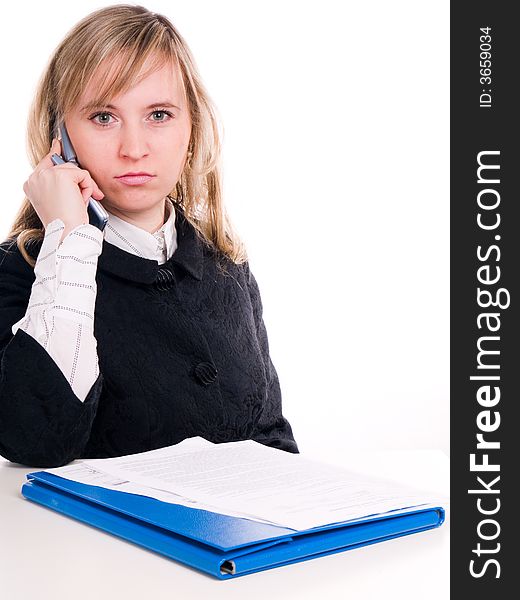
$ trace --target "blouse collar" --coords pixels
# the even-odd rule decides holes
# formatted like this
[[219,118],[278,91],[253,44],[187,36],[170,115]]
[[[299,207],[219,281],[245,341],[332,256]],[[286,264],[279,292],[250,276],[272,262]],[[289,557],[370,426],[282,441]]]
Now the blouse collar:
[[177,248],[177,233],[175,225],[175,211],[172,201],[166,196],[165,209],[168,213],[168,217],[165,223],[154,233],[150,233],[141,228],[129,223],[107,211],[109,218],[104,230],[104,239],[109,243],[125,251],[140,257],[152,260],[156,260],[159,264],[163,264],[171,258]]

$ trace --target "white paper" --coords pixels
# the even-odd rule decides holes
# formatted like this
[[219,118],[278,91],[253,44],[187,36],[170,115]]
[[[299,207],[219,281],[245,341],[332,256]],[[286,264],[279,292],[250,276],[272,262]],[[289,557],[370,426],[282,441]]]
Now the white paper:
[[[201,438],[191,438],[179,444],[151,452],[108,459],[85,460],[84,464],[118,479],[179,495],[187,502],[195,502],[211,506],[218,512],[240,514],[299,530],[376,515],[409,507],[430,505],[434,499],[409,488],[388,482],[351,473],[338,467],[312,461],[302,456],[271,448],[250,440],[212,445]],[[62,468],[49,471],[59,475]]]
[[[149,497],[168,503],[180,505],[238,517],[247,518],[257,521],[271,523],[266,520],[247,515],[240,511],[224,510],[193,500],[188,499],[176,493],[150,487],[119,478],[86,464],[86,460],[78,461],[72,464],[56,468],[46,469],[46,472],[52,473],[61,477],[81,483],[101,487],[107,489]],[[189,448],[200,448],[206,446],[212,446],[212,443],[200,437],[186,439],[180,443],[184,449]],[[170,453],[170,447],[169,447],[132,455],[133,458],[144,455],[148,457],[157,457],[164,453]]]
[[239,511],[225,510],[193,500],[188,499],[174,493],[123,480],[112,475],[98,470],[82,462],[53,469],[48,469],[45,471],[53,473],[61,477],[81,483],[127,493],[154,498],[163,502],[225,514],[231,516],[251,519],[257,521],[270,523],[270,521],[247,515]]

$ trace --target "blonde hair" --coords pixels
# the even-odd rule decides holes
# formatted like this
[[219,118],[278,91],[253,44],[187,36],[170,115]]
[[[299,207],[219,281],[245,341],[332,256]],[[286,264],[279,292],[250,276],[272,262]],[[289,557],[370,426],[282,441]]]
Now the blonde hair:
[[[97,96],[98,104],[103,105],[119,94],[125,92],[156,69],[168,63],[179,68],[191,118],[192,127],[187,159],[178,182],[168,196],[182,206],[186,218],[205,241],[237,264],[247,261],[246,248],[234,231],[223,202],[221,167],[221,147],[215,108],[202,82],[190,50],[184,40],[168,19],[141,6],[122,4],[103,8],[88,15],[74,26],[55,50],[40,79],[30,111],[27,129],[27,149],[33,169],[49,153],[52,140],[58,133],[58,125],[64,114],[75,107],[83,91],[100,68],[114,59],[123,57],[120,69],[106,69]],[[15,218],[8,237],[14,239],[25,260],[34,268],[35,262],[24,246],[44,238],[44,226],[29,200],[26,196]],[[140,76],[143,66],[151,58],[150,67]]]

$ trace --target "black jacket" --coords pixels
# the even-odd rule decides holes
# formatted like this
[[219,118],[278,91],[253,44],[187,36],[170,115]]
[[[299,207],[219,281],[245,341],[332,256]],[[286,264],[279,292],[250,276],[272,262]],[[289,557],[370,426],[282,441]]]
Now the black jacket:
[[[297,454],[298,449],[289,424],[282,414],[280,388],[276,370],[271,362],[258,287],[247,263],[238,266],[203,242],[176,204],[177,250],[165,264],[132,255],[104,241],[96,275],[97,289],[94,324],[100,373],[83,403],[77,398],[64,375],[43,347],[20,328],[13,337],[11,326],[25,315],[35,275],[33,270],[10,241],[0,244],[0,454],[11,461],[35,467],[58,467],[78,458],[102,458],[137,453],[174,444],[197,434],[215,443],[250,439]],[[29,251],[36,258],[42,242]]]

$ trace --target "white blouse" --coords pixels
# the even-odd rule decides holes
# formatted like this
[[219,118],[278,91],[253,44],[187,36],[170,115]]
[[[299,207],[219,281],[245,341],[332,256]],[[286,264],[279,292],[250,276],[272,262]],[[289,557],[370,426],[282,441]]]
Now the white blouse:
[[172,256],[177,247],[177,237],[175,225],[175,210],[170,199],[166,197],[166,208],[169,213],[168,218],[161,228],[152,234],[111,214],[103,232],[93,225],[85,224],[76,227],[58,244],[65,226],[59,217],[47,225],[43,242],[34,269],[36,278],[32,286],[31,293],[25,316],[12,326],[13,335],[20,328],[41,344],[64,374],[76,396],[83,402],[99,374],[97,350],[97,342],[94,336],[94,311],[97,292],[96,277],[98,258],[102,251],[103,239],[125,251],[147,259],[157,260],[158,264],[163,264]]

